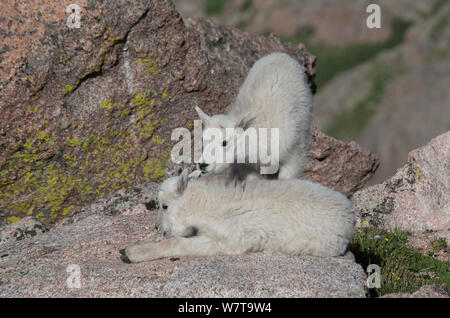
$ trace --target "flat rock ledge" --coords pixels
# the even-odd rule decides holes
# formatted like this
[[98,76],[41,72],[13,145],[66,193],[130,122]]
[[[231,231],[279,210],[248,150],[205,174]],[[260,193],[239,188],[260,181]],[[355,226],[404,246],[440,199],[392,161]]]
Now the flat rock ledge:
[[344,257],[322,258],[305,256],[299,257],[268,253],[257,253],[234,257],[222,256],[195,258],[166,259],[136,264],[124,264],[119,259],[119,249],[139,241],[156,241],[161,239],[154,229],[156,211],[147,209],[152,204],[142,204],[153,199],[159,186],[153,182],[142,186],[120,191],[87,207],[81,212],[57,224],[48,232],[21,240],[10,240],[0,245],[0,297],[366,297],[366,276],[361,266],[355,263],[351,253]]

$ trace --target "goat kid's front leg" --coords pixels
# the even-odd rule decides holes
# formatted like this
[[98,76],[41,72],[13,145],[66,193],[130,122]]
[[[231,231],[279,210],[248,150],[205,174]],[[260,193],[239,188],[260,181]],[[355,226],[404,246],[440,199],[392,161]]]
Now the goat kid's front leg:
[[126,263],[133,263],[159,259],[166,257],[195,256],[204,256],[215,255],[221,253],[221,249],[220,246],[209,238],[204,236],[196,236],[188,238],[176,237],[167,239],[157,243],[145,243],[133,245],[121,250],[120,249],[121,256],[121,260]]

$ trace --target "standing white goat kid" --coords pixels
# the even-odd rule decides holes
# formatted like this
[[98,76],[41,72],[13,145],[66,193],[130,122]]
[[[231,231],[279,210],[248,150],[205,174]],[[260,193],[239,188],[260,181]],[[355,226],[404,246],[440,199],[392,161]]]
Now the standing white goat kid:
[[[279,128],[279,162],[278,179],[289,179],[298,178],[301,174],[307,161],[307,153],[312,115],[312,96],[305,73],[295,59],[284,53],[273,53],[260,59],[253,65],[240,89],[236,99],[231,105],[226,113],[212,116],[207,116],[198,106],[196,109],[204,128],[217,128],[221,129],[224,137],[226,128],[241,128],[245,130],[251,127],[268,129]],[[222,173],[232,165],[237,166],[230,162],[202,162],[197,167],[205,174]],[[255,164],[251,164],[251,170],[260,173],[261,162],[259,161]],[[227,148],[227,139],[222,146]],[[271,144],[269,135],[268,144]]]
[[222,255],[237,255],[249,252],[268,251],[280,252],[294,255],[305,254],[319,256],[337,256],[345,253],[354,231],[355,217],[351,202],[346,197],[339,193],[316,183],[300,180],[262,180],[256,179],[239,182],[230,181],[216,176],[204,177],[188,182],[188,174],[185,170],[181,176],[168,179],[165,183],[177,196],[171,198],[165,197],[165,201],[158,215],[157,228],[167,239],[157,243],[145,243],[130,246],[120,251],[123,262],[140,262],[166,257]]

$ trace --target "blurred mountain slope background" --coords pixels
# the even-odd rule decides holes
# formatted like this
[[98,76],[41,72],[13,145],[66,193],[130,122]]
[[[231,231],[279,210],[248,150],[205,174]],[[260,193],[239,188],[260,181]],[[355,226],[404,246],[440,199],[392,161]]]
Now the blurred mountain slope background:
[[[275,33],[287,41],[305,43],[308,50],[317,56],[316,67],[317,71],[316,82],[318,86],[314,108],[315,123],[328,134],[343,140],[355,140],[380,156],[381,164],[370,184],[378,183],[391,176],[406,160],[409,151],[423,145],[432,138],[450,129],[450,100],[449,96],[450,78],[450,2],[445,0],[424,1],[406,0],[391,1],[387,0],[372,1],[350,0],[340,1],[328,0],[173,0],[182,16],[208,16],[251,33],[266,34]],[[381,6],[382,29],[370,29],[365,25],[368,14],[366,9],[371,2]]]

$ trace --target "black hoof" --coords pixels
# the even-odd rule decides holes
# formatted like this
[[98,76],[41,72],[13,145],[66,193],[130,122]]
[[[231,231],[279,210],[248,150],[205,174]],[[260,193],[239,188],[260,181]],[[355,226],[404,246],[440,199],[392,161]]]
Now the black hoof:
[[122,262],[126,263],[130,264],[128,263],[132,263],[131,262],[126,254],[125,249],[123,249],[119,251],[121,255],[120,258],[122,261]]

